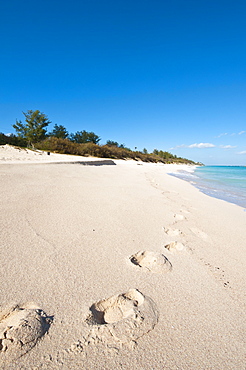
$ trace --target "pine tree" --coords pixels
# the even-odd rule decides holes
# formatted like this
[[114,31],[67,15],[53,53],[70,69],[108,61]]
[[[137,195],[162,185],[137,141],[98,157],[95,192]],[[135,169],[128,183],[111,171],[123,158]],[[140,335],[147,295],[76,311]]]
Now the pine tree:
[[55,124],[54,127],[53,131],[48,134],[50,136],[51,136],[63,139],[67,138],[69,134],[65,127],[63,125],[59,125]]
[[15,129],[18,136],[25,139],[30,143],[28,144],[33,144],[42,140],[45,139],[47,130],[46,127],[51,123],[46,115],[38,110],[35,111],[29,110],[25,113],[24,111],[23,114],[24,114],[26,123],[22,123],[22,121],[20,121],[16,120],[16,124],[13,125],[14,130]]

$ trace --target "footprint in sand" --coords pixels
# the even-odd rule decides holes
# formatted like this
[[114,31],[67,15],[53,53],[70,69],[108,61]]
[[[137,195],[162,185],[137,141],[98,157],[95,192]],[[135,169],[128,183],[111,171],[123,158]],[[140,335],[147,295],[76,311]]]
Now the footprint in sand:
[[80,349],[92,344],[101,345],[108,347],[117,345],[128,344],[137,340],[144,335],[153,330],[158,321],[159,314],[156,305],[152,299],[144,295],[136,289],[131,289],[124,293],[112,296],[106,299],[103,299],[93,304],[90,308],[91,312],[85,323],[87,330],[87,335],[84,335],[82,340],[72,345],[71,349],[80,347]]
[[188,249],[184,244],[180,242],[175,241],[173,242],[172,242],[166,245],[165,245],[164,249],[165,248],[171,252],[173,254],[181,252],[187,252],[188,250]]
[[0,307],[0,362],[6,363],[18,358],[27,353],[48,330],[52,321],[52,318],[48,317],[40,308],[35,305],[30,303],[31,304],[19,305],[12,305],[8,307]]
[[187,208],[186,206],[182,206],[182,209],[180,209],[180,212],[188,215],[189,213],[190,215],[190,212]]
[[174,236],[178,236],[183,234],[181,230],[177,229],[167,228],[164,227],[164,229],[163,227],[164,231],[167,235]]
[[190,229],[196,236],[202,238],[200,239],[206,240],[208,237],[208,235],[204,232],[197,228],[190,228]]
[[181,221],[185,220],[185,216],[180,214],[174,214],[174,218],[175,222]]
[[170,271],[172,269],[172,265],[170,261],[162,254],[156,252],[148,251],[140,251],[130,257],[130,261],[134,264],[142,268],[143,270],[148,271],[155,273],[162,273]]

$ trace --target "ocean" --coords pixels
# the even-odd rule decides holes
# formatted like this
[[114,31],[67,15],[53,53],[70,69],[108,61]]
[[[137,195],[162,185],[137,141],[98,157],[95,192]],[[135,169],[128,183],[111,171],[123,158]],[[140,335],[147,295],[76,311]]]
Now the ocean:
[[199,190],[208,195],[217,198],[236,204],[246,209],[246,166],[201,166],[196,167],[189,167],[186,172],[184,170],[171,174],[189,182],[199,189]]

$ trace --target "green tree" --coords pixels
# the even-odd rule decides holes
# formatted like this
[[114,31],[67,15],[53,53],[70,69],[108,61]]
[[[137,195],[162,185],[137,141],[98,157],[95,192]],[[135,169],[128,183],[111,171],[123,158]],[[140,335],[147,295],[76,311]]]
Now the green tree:
[[172,154],[166,151],[164,151],[160,150],[158,153],[159,156],[164,159],[170,159],[172,158],[173,160],[174,156]]
[[23,114],[24,114],[26,123],[22,123],[22,121],[20,121],[16,120],[16,124],[13,125],[13,127],[16,131],[18,136],[25,139],[31,144],[38,142],[42,140],[46,137],[46,133],[47,131],[46,127],[51,123],[46,115],[38,110],[32,111],[33,110],[29,110],[25,113],[24,111]]
[[7,135],[3,134],[5,133],[0,133],[0,145],[4,145],[6,144],[23,147],[26,147],[28,143],[27,142],[24,138],[18,137],[13,134]]
[[126,147],[124,143],[123,143],[118,146],[118,147],[122,149],[124,149],[128,151],[132,151],[130,148]]
[[145,148],[144,147],[143,152],[144,154],[148,154],[148,150]]
[[63,139],[67,138],[69,134],[65,127],[63,125],[59,125],[55,124],[53,130],[47,135],[54,137],[60,138]]
[[91,142],[95,144],[98,144],[100,140],[100,137],[93,132],[88,132],[84,130],[82,131],[78,131],[73,134],[70,135],[70,140],[77,143],[87,143]]
[[119,147],[119,146],[118,142],[110,140],[107,140],[106,145],[111,146]]

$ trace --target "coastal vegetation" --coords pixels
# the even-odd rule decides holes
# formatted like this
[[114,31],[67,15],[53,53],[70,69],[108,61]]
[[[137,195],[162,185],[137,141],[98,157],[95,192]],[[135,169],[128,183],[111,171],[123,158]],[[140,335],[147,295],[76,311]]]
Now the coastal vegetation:
[[16,120],[16,122],[13,126],[17,133],[18,137],[25,139],[26,139],[29,144],[33,144],[45,139],[47,131],[46,127],[51,123],[46,115],[38,110],[35,111],[29,110],[25,113],[24,111],[23,114],[24,114],[26,123],[22,123],[21,119],[20,121]]
[[52,132],[47,132],[47,126],[51,123],[46,115],[38,110],[35,111],[29,110],[24,114],[25,118],[25,123],[17,120],[13,127],[17,134],[6,135],[0,132],[0,145],[8,144],[23,147],[29,147],[46,151],[64,154],[101,157],[105,158],[122,159],[132,159],[147,162],[177,163],[194,164],[199,164],[185,158],[179,157],[163,150],[154,149],[150,154],[145,147],[142,151],[132,150],[123,144],[119,144],[117,141],[107,140],[106,144],[99,145],[100,137],[93,132],[88,132],[84,130],[73,133],[69,133],[64,126],[55,124]]

